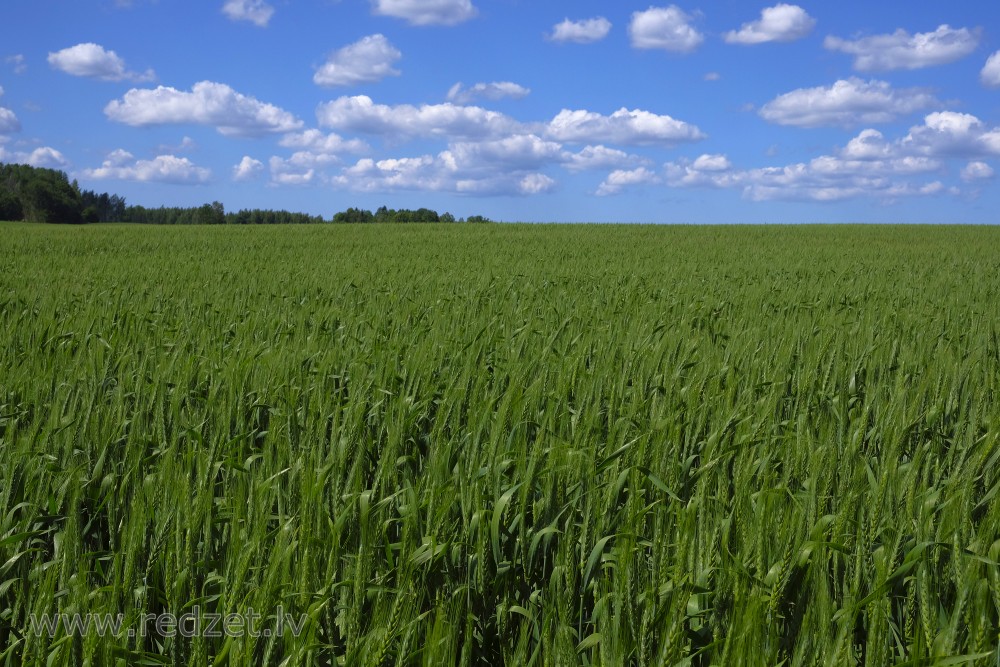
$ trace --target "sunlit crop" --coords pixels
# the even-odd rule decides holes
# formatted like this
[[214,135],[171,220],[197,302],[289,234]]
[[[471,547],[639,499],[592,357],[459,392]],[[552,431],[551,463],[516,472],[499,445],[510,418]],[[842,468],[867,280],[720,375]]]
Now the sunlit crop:
[[[11,665],[899,665],[996,665],[1000,604],[1000,237],[994,229],[931,227],[330,226],[246,228],[1,225],[0,255],[0,664]],[[145,615],[190,613],[286,613],[306,621],[298,636],[189,636],[134,632]],[[31,632],[31,614],[122,613],[125,628],[116,636]]]

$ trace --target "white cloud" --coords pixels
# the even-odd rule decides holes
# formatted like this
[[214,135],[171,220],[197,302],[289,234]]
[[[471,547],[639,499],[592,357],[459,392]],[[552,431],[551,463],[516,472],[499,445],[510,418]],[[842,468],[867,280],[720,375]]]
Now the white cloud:
[[910,179],[940,170],[942,166],[938,160],[922,157],[898,157],[880,160],[845,159],[841,150],[841,157],[824,155],[807,162],[778,167],[768,167],[745,170],[736,170],[725,155],[703,155],[692,162],[684,160],[669,163],[665,166],[666,182],[672,188],[710,188],[741,189],[745,198],[755,201],[774,200],[825,202],[862,197],[872,197],[887,201],[904,195],[911,196],[940,194],[945,187],[937,181],[927,184],[913,184]]
[[152,69],[143,73],[131,72],[127,68],[124,60],[113,51],[106,50],[102,46],[92,43],[83,43],[55,52],[49,52],[48,61],[52,67],[70,75],[97,79],[105,81],[128,81],[141,82],[154,80],[156,76]]
[[900,141],[900,149],[911,154],[945,157],[973,157],[991,155],[1000,155],[1000,128],[987,128],[982,121],[973,115],[948,111],[931,113],[925,117],[924,125],[912,127],[909,134]]
[[644,167],[640,167],[632,170],[616,170],[609,174],[607,178],[601,183],[596,192],[598,196],[606,196],[618,194],[627,188],[632,186],[659,183],[660,179],[654,172]]
[[224,5],[222,10],[225,15],[232,20],[237,21],[245,21],[253,23],[260,27],[266,27],[273,15],[275,11],[274,7],[261,0],[227,0]]
[[425,155],[417,158],[388,159],[376,161],[370,158],[361,159],[354,165],[344,169],[340,175],[333,179],[334,185],[355,191],[372,192],[403,190],[443,191],[449,189],[442,164],[436,162],[433,156]]
[[979,43],[979,33],[966,28],[954,29],[945,24],[938,27],[934,32],[912,34],[900,29],[891,34],[873,35],[852,41],[830,36],[825,39],[824,47],[829,50],[841,52],[855,56],[853,67],[859,71],[884,71],[904,69],[911,70],[949,63],[971,54]]
[[343,47],[331,55],[328,60],[314,75],[314,82],[318,85],[329,87],[354,85],[367,82],[377,82],[389,76],[399,76],[401,72],[391,66],[402,57],[401,52],[393,46],[383,34],[374,34],[363,38],[355,43]]
[[662,49],[673,52],[686,53],[694,51],[704,40],[704,36],[691,25],[693,18],[675,5],[664,7],[651,7],[647,10],[633,13],[629,29],[632,44],[635,48],[648,49]]
[[880,160],[892,157],[895,152],[895,148],[890,143],[886,141],[882,133],[873,129],[865,129],[856,137],[850,140],[845,148],[839,152],[842,157],[852,160]]
[[287,158],[271,157],[270,164],[273,183],[279,185],[306,185],[326,178],[322,169],[341,162],[339,155],[343,153],[365,153],[371,149],[365,142],[355,139],[347,140],[335,133],[326,134],[314,128],[300,133],[291,133],[282,138],[279,144],[287,148],[299,149]]
[[709,82],[713,82],[721,80],[721,75],[717,72],[708,72],[703,76],[703,80]]
[[263,103],[254,98],[240,94],[227,85],[205,81],[195,84],[191,92],[180,91],[174,88],[161,86],[155,89],[132,89],[120,100],[111,101],[104,109],[106,116],[114,121],[137,127],[171,124],[191,124],[215,127],[222,134],[228,136],[258,136],[270,133],[289,132],[300,129],[303,123],[288,112],[270,104]]
[[469,173],[480,171],[518,171],[537,170],[546,165],[562,161],[563,157],[562,145],[546,140],[532,134],[525,135],[514,135],[497,140],[477,142],[462,142],[451,144],[448,150],[441,153],[439,157],[453,170]]
[[547,175],[539,173],[533,173],[525,176],[518,182],[518,189],[521,194],[528,195],[535,195],[545,193],[551,191],[556,185],[556,181]]
[[980,76],[982,83],[986,86],[993,88],[1000,87],[1000,51],[997,51],[989,57],[981,71]]
[[[61,169],[68,166],[69,162],[61,152],[51,147],[40,147],[28,152],[17,151],[8,153],[0,144],[0,162],[24,164],[40,168]],[[0,137],[0,142],[4,138]]]
[[403,19],[414,25],[422,26],[429,25],[454,25],[473,18],[477,13],[476,8],[472,5],[471,0],[372,0],[375,14],[394,17]]
[[587,146],[578,152],[565,154],[564,159],[564,166],[571,171],[610,169],[622,169],[648,163],[646,159],[639,156],[629,154],[623,151],[606,147],[602,145]]
[[340,162],[339,157],[333,154],[311,152],[313,151],[298,151],[287,159],[275,156],[270,159],[270,168],[273,183],[280,185],[306,185],[327,180],[323,169]]
[[[286,159],[275,156],[271,158],[272,172],[277,171],[283,171],[291,173],[303,173],[307,171],[313,171],[317,169],[321,169],[340,162],[340,158],[333,154],[308,151],[297,151],[290,157]],[[281,169],[276,168],[275,165],[280,165]]]
[[337,160],[334,156],[321,160],[317,154],[303,151],[286,160],[272,157],[272,173],[301,174],[313,169],[317,178],[327,180],[340,188],[369,192],[411,190],[490,195],[530,195],[551,191],[557,185],[552,176],[542,173],[550,168],[562,167],[570,171],[637,166],[649,162],[644,158],[603,146],[588,146],[578,152],[567,151],[559,142],[528,132],[521,132],[494,138],[487,137],[450,142],[446,149],[435,155],[380,160],[365,158],[327,178],[325,169]]
[[317,173],[314,168],[304,167],[300,164],[277,157],[270,158],[271,181],[274,185],[285,186],[303,186],[312,184],[317,181]]
[[[437,156],[427,155],[416,157],[376,160],[365,158],[346,168],[330,180],[334,187],[361,192],[383,192],[406,191],[445,192],[470,195],[504,195],[525,196],[542,194],[551,191],[557,184],[553,178],[533,169],[556,157],[550,147],[543,146],[545,142],[537,137],[514,140],[505,145],[499,143],[478,147],[470,145],[454,145]],[[535,151],[540,151],[543,155],[534,155]]]
[[[865,129],[832,155],[821,155],[808,161],[782,166],[736,169],[725,155],[703,155],[693,160],[683,159],[666,163],[662,177],[638,170],[618,172],[602,186],[602,194],[612,194],[633,183],[662,183],[675,188],[708,188],[741,190],[744,198],[754,201],[775,200],[824,202],[860,198],[874,199],[884,204],[892,203],[903,197],[921,197],[962,194],[960,190],[933,176],[945,173],[950,158],[1000,154],[1000,129],[988,127],[974,116],[952,112],[940,112],[927,115],[923,124],[915,127],[903,138],[891,141],[876,129]],[[993,168],[985,162],[973,159],[958,174],[966,183],[987,180],[996,176]]]
[[575,143],[607,143],[627,145],[650,145],[654,144],[669,145],[700,140],[706,137],[697,127],[666,115],[659,115],[643,110],[630,110],[623,108],[608,116],[584,110],[563,110],[548,124],[547,135],[557,140]]
[[665,164],[666,183],[672,187],[684,188],[699,187],[719,188],[732,187],[739,184],[740,175],[732,170],[732,164],[725,154],[704,154],[692,161],[685,159]]
[[568,18],[553,27],[553,31],[548,38],[552,41],[563,43],[570,42],[585,44],[593,43],[604,39],[610,32],[612,25],[604,16],[576,21],[572,21]]
[[692,166],[695,170],[705,172],[719,172],[731,170],[732,165],[727,156],[720,154],[703,154],[693,162]]
[[5,64],[11,67],[16,75],[24,74],[28,68],[25,56],[22,54],[14,54],[16,55],[7,56],[4,60]]
[[234,181],[241,182],[256,180],[262,174],[264,167],[262,162],[248,156],[244,156],[239,164],[234,167],[232,177]]
[[839,162],[836,158],[825,156],[806,164],[801,163],[778,168],[755,169],[740,174],[738,179],[744,183],[743,197],[755,201],[777,200],[829,202],[868,196],[883,200],[889,200],[902,195],[936,194],[938,190],[894,179],[895,169],[892,163],[875,163],[877,168],[873,169],[871,161],[856,164]]
[[468,89],[464,88],[462,83],[455,83],[448,92],[447,99],[452,102],[460,104],[468,104],[480,98],[496,101],[504,98],[521,99],[531,94],[529,89],[512,82],[494,82],[490,83],[478,83]]
[[[20,122],[13,111],[7,108],[0,107],[0,135],[8,133],[21,132],[21,126]],[[4,89],[0,86],[0,99],[4,94]]]
[[199,167],[186,158],[181,158],[171,155],[162,155],[150,160],[135,160],[133,155],[123,150],[111,152],[100,168],[83,170],[84,177],[97,180],[117,180],[179,184],[194,184],[207,183],[211,178],[210,170]]
[[760,116],[772,123],[802,127],[845,126],[891,122],[899,116],[929,107],[938,102],[929,92],[918,88],[894,89],[886,82],[874,80],[866,82],[853,77],[847,80],[839,80],[831,86],[796,90],[779,96],[759,109]]
[[519,130],[521,124],[504,114],[474,106],[463,106],[450,103],[418,106],[404,105],[392,106],[376,104],[367,96],[340,97],[317,108],[317,116],[321,126],[390,137],[441,137],[449,139],[495,137],[515,133]]
[[986,163],[981,161],[974,161],[967,164],[961,173],[961,178],[968,182],[992,179],[995,174],[994,169]]
[[740,31],[731,31],[725,34],[724,38],[727,43],[747,45],[752,45],[770,42],[788,42],[803,38],[811,32],[816,22],[806,11],[797,5],[779,4],[775,6],[763,9],[759,20],[742,24]]
[[316,129],[311,129],[303,132],[291,133],[284,136],[279,143],[282,147],[301,149],[323,154],[337,154],[345,152],[352,153],[364,153],[370,150],[369,144],[357,139],[346,139],[335,133],[328,134]]

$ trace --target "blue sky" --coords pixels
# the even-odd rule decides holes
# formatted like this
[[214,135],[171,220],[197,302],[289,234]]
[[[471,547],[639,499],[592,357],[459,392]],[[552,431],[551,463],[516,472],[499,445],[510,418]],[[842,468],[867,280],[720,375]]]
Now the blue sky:
[[939,2],[666,3],[563,0],[13,0],[0,10],[5,27],[0,53],[0,160],[64,169],[85,188],[121,194],[132,204],[189,206],[219,200],[228,208],[281,208],[329,216],[348,207],[429,208],[508,221],[765,222],[995,222],[1000,203],[1000,4],[966,0]]

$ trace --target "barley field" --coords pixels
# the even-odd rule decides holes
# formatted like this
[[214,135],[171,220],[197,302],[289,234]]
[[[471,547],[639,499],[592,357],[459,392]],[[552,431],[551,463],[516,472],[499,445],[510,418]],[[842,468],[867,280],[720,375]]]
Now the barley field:
[[[967,227],[852,226],[722,227],[492,225],[233,227],[44,226],[1,224],[0,240],[0,665],[362,665],[995,666],[1000,655],[1000,229]],[[112,633],[61,624],[39,628],[48,619],[103,614],[122,622]],[[231,620],[225,632],[209,632],[202,623],[211,614]],[[236,626],[259,613],[257,630]],[[179,628],[158,622],[189,615]]]

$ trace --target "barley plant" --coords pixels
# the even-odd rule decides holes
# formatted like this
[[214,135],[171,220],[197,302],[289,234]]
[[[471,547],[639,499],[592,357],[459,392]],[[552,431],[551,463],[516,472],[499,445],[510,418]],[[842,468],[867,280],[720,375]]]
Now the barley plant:
[[[1000,236],[995,229],[959,227],[326,226],[249,228],[53,227],[5,224],[0,233],[0,665],[382,665],[996,666],[1000,623]],[[265,632],[181,632],[149,626],[151,617],[256,614]],[[38,619],[75,615],[120,615],[115,633],[61,625],[42,632]]]

